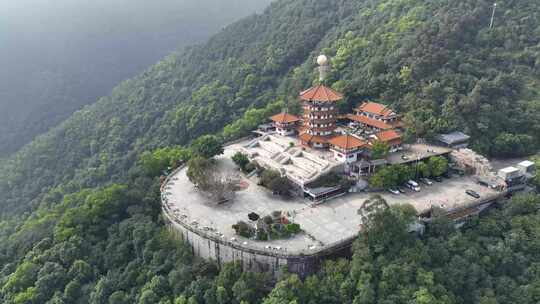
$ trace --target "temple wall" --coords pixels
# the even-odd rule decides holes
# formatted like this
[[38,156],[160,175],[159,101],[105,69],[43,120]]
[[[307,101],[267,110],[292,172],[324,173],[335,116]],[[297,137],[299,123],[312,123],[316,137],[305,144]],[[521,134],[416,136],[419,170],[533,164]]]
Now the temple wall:
[[[284,266],[286,266],[289,272],[299,274],[302,278],[316,271],[322,259],[334,253],[334,250],[328,250],[308,256],[298,255],[288,255],[277,253],[266,252],[242,247],[238,244],[216,238],[216,237],[204,235],[202,231],[198,231],[174,219],[167,214],[166,210],[164,210],[164,216],[168,221],[170,226],[175,232],[179,233],[182,238],[190,247],[195,256],[206,259],[215,261],[220,267],[226,263],[238,261],[242,264],[244,270],[260,272],[270,272],[275,278],[279,277]],[[338,250],[345,248],[349,248],[350,244],[344,246],[340,246]]]

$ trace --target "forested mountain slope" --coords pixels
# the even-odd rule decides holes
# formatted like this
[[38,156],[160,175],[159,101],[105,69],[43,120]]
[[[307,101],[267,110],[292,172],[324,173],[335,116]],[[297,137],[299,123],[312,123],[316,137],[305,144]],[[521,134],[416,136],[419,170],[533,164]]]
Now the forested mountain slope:
[[[492,3],[487,1],[355,0],[284,0],[273,3],[264,14],[247,18],[228,27],[205,44],[168,57],[138,76],[121,84],[108,96],[76,113],[68,120],[25,147],[10,159],[1,163],[0,196],[2,219],[0,234],[1,295],[6,303],[96,303],[155,303],[185,297],[192,303],[258,303],[268,289],[268,282],[262,275],[240,274],[232,267],[218,272],[209,264],[194,260],[163,228],[159,215],[157,180],[145,172],[139,161],[142,152],[173,145],[184,145],[205,133],[218,133],[226,140],[245,135],[268,115],[277,111],[288,101],[294,106],[298,92],[316,79],[314,57],[322,52],[333,58],[329,84],[345,93],[346,101],[340,105],[344,110],[367,97],[389,104],[404,112],[411,131],[409,137],[431,137],[435,132],[460,129],[473,135],[475,148],[481,152],[497,155],[523,154],[538,146],[540,131],[539,63],[540,3],[532,0],[507,1],[498,8],[494,29],[489,29]],[[355,266],[354,273],[346,274],[347,265],[334,269],[341,280],[326,281],[324,271],[307,290],[293,278],[279,284],[266,303],[288,303],[297,297],[299,303],[309,303],[309,295],[320,289],[345,292],[327,301],[322,295],[311,303],[349,303],[360,293],[365,297],[354,303],[405,303],[395,295],[403,284],[411,284],[413,275],[422,284],[412,285],[400,295],[405,298],[418,291],[418,303],[434,303],[429,296],[440,298],[440,303],[477,303],[482,295],[491,301],[493,285],[483,284],[483,294],[476,279],[467,286],[448,286],[453,283],[439,280],[441,271],[425,275],[417,269],[412,253],[406,256],[413,272],[405,272],[398,283],[381,281],[385,274],[365,266]],[[502,242],[516,229],[535,239],[537,227],[532,219],[515,223],[511,212],[507,212],[507,225],[494,236],[471,236],[485,241],[478,250],[487,250]],[[533,249],[517,247],[507,248],[515,259],[526,256],[516,273],[502,273],[490,268],[490,276],[524,280],[538,271],[530,264],[539,263]],[[467,246],[456,246],[463,240],[459,234],[453,238],[435,241],[428,246],[450,246],[452,254],[467,254]],[[386,256],[384,252],[358,252],[359,259],[391,259],[398,265],[403,262],[394,255]],[[527,201],[527,219],[536,217],[537,197]],[[474,297],[463,298],[455,294],[468,286],[474,290]],[[441,264],[434,262],[423,265],[429,273]],[[424,250],[408,243],[411,253]],[[348,285],[342,289],[331,282]],[[469,265],[459,259],[464,270]]]
[[170,53],[188,45],[204,41],[223,27],[235,20],[264,9],[271,0],[232,0],[228,1],[214,0],[161,0],[154,2],[139,0],[55,1],[33,0],[8,0],[0,2],[0,64],[3,68],[0,72],[0,156],[14,152],[40,134],[61,122],[83,106],[94,102],[98,97],[109,94],[112,88],[125,78],[132,77]]

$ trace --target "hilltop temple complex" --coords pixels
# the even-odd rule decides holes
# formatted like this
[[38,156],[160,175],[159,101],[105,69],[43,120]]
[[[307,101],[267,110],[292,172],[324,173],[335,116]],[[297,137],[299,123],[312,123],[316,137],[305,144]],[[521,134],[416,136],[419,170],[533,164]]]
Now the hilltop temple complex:
[[301,115],[293,115],[286,109],[270,118],[273,128],[260,131],[259,136],[243,148],[250,159],[265,167],[281,172],[303,190],[310,193],[306,185],[329,172],[337,172],[345,174],[351,179],[372,174],[378,166],[387,164],[387,159],[373,159],[373,150],[376,145],[386,147],[389,153],[394,153],[402,150],[402,134],[404,125],[399,114],[386,105],[370,101],[360,102],[353,112],[344,115],[339,113],[337,103],[345,98],[342,94],[324,85],[324,80],[329,69],[327,56],[322,55],[317,59],[320,75],[320,84],[299,93],[302,110]]
[[[360,103],[353,113],[342,115],[338,112],[336,103],[343,99],[342,94],[322,84],[319,84],[300,93],[299,98],[302,103],[302,117],[295,116],[286,111],[270,117],[277,134],[284,136],[297,136],[304,147],[323,149],[329,149],[334,152],[336,160],[350,163],[355,162],[363,157],[368,159],[370,150],[375,142],[387,144],[390,151],[396,151],[400,149],[402,142],[402,133],[404,126],[401,117],[393,110],[387,106],[379,103],[368,101]],[[320,81],[324,80],[325,74],[328,69],[328,59],[322,54],[318,59],[320,74]],[[347,127],[338,126],[338,118],[345,118],[349,123]]]
[[[329,70],[328,59],[322,55],[318,59],[321,83],[302,92],[298,96],[302,106],[302,113],[290,113],[288,108],[268,118],[273,123],[262,125],[250,136],[228,144],[224,148],[224,154],[215,158],[215,169],[225,176],[235,176],[238,180],[234,199],[214,202],[189,180],[186,166],[179,167],[167,177],[162,186],[162,205],[165,218],[190,246],[195,256],[216,260],[218,265],[239,260],[244,269],[269,272],[278,277],[285,265],[290,272],[305,276],[311,274],[324,259],[346,254],[363,226],[365,213],[373,211],[369,204],[371,195],[375,193],[385,200],[388,206],[407,204],[413,207],[418,215],[417,221],[408,228],[410,233],[421,233],[424,225],[430,223],[434,210],[442,212],[457,224],[488,209],[509,191],[522,189],[527,178],[535,173],[534,164],[525,162],[500,170],[497,177],[488,161],[467,148],[469,137],[461,132],[441,134],[430,141],[418,140],[414,143],[404,143],[403,136],[406,127],[396,109],[371,101],[360,101],[351,113],[339,113],[337,103],[345,97],[323,83]],[[393,177],[406,167],[409,173],[392,187],[377,188],[367,180],[386,166]],[[432,162],[444,162],[446,173],[438,172],[431,181],[417,170],[420,164],[427,166]],[[287,188],[286,196],[261,182],[266,172]],[[248,160],[253,170],[243,170],[235,160],[236,155]],[[288,225],[296,225],[298,230],[284,238],[280,237],[287,229]],[[241,227],[251,233],[239,233]]]

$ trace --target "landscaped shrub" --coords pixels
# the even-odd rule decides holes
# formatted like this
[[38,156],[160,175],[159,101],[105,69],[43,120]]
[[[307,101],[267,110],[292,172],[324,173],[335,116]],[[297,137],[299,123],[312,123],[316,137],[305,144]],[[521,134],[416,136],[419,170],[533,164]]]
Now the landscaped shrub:
[[248,168],[248,164],[250,164],[248,157],[244,154],[240,152],[237,152],[232,158],[233,162],[244,172],[246,173],[251,172],[247,170]]
[[237,235],[247,238],[255,238],[256,240],[263,241],[288,238],[302,231],[300,225],[295,223],[291,223],[285,224],[281,223],[281,211],[273,211],[272,216],[268,215],[262,218],[258,223],[256,229],[252,224],[241,221],[231,227],[235,230]]
[[293,223],[285,225],[285,230],[290,234],[296,234],[300,232],[301,232],[301,228],[299,224]]
[[251,163],[246,164],[245,168],[245,172],[252,172],[257,169],[257,165],[253,163],[249,162]]
[[238,224],[233,225],[232,227],[235,231],[237,235],[248,238],[252,237],[254,234],[254,230],[250,225],[243,221],[240,221],[236,223]]
[[272,217],[273,216],[268,215],[264,217],[263,218],[263,222],[267,224],[268,225],[272,224],[274,221]]
[[260,229],[262,230],[257,230],[256,237],[257,240],[262,241],[267,241],[268,239],[268,233],[264,230]]

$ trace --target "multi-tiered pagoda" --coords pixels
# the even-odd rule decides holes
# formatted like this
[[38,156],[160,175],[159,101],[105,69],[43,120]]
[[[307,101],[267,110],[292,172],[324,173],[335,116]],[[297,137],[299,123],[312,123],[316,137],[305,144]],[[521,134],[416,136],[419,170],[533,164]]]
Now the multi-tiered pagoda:
[[335,136],[336,124],[338,112],[336,102],[344,97],[335,91],[323,85],[318,85],[307,90],[301,93],[300,97],[303,102],[303,114],[304,122],[303,129],[299,137],[303,145],[318,148],[328,147],[328,141]]
[[[344,99],[342,95],[332,89],[320,84],[305,91],[299,94],[303,104],[303,113],[304,125],[299,137],[303,145],[318,148],[324,148],[329,146],[329,140],[335,136],[336,124],[338,114],[338,110],[336,104],[339,100]],[[321,84],[323,81],[329,68],[327,56],[321,55],[317,60],[319,67]]]

